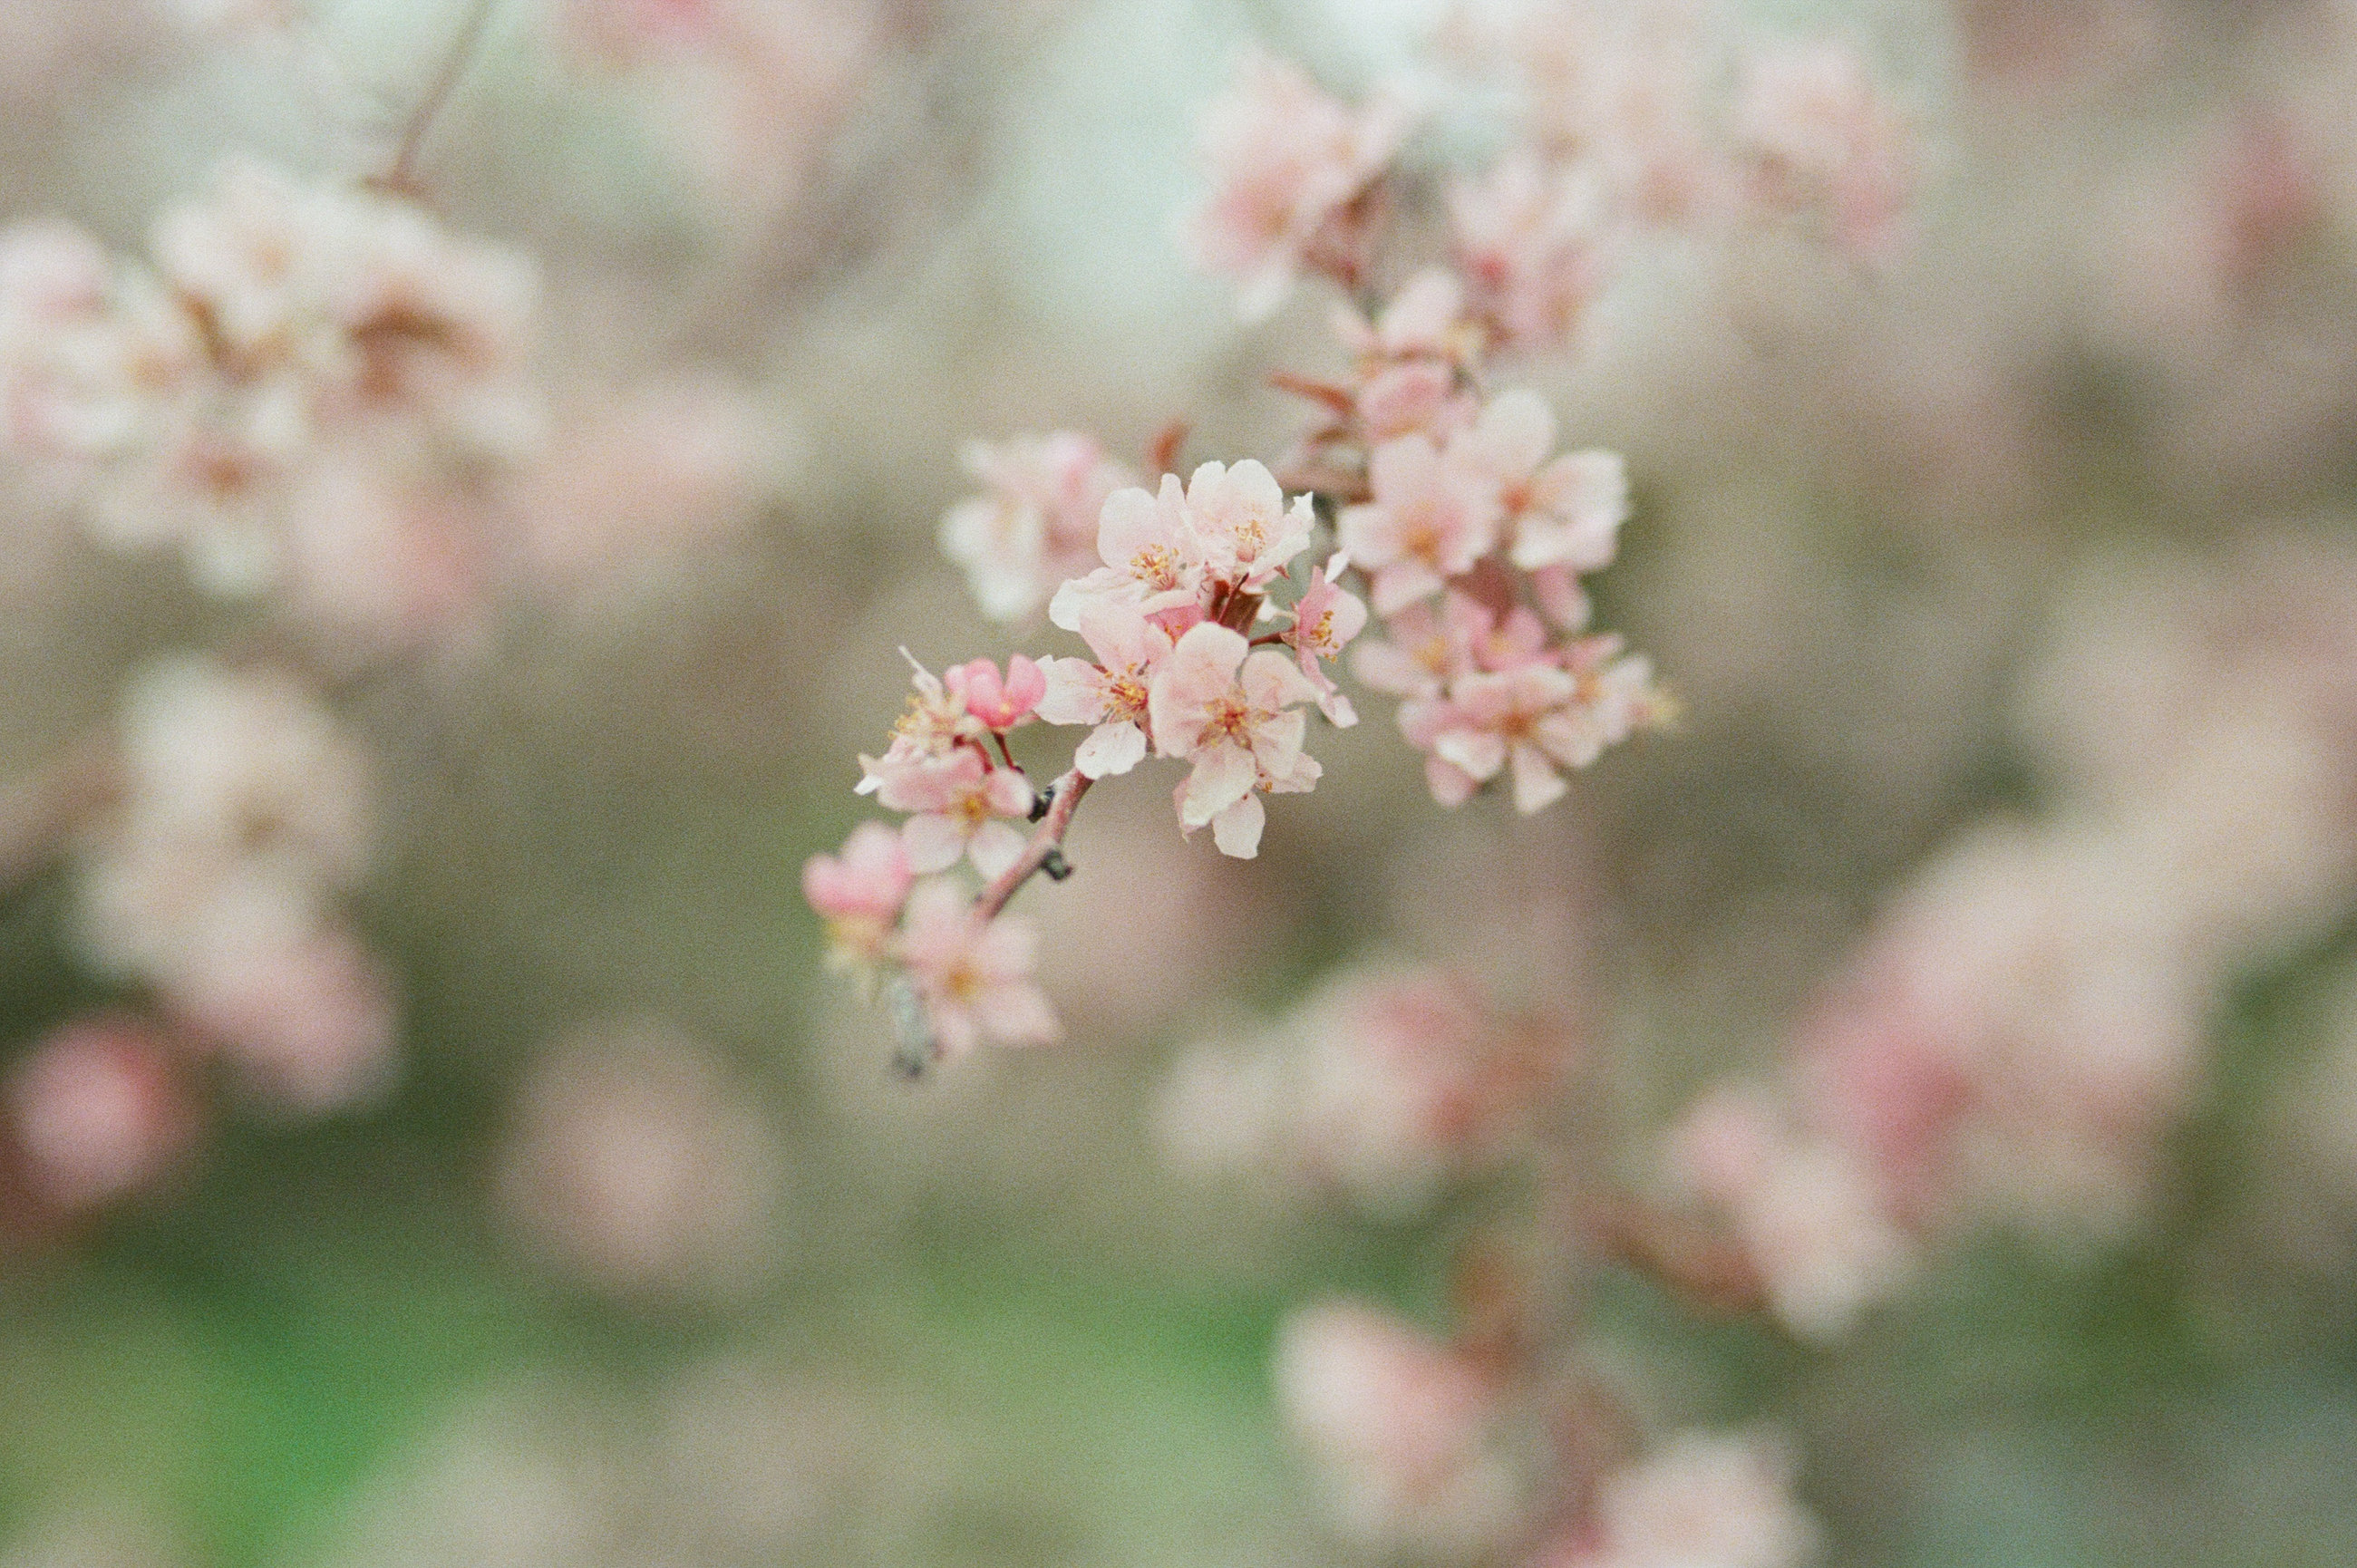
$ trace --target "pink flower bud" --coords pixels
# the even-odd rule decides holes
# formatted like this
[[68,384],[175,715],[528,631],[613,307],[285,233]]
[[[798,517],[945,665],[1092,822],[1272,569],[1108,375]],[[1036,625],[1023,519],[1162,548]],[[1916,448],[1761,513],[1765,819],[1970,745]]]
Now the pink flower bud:
[[1017,655],[1011,657],[1003,682],[995,664],[986,659],[974,660],[952,671],[952,684],[963,693],[968,714],[995,732],[1010,729],[1028,718],[1046,693],[1046,677],[1039,666],[1028,657]]

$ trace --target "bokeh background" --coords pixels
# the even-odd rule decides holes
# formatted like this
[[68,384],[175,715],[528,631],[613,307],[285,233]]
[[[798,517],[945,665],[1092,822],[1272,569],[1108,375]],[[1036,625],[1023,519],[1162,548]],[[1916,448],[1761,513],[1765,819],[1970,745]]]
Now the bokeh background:
[[[400,1026],[383,1085],[319,1116],[206,1079],[178,1155],[130,1191],[67,1213],[12,1176],[0,1266],[0,1561],[15,1564],[1323,1564],[1372,1560],[1333,1532],[1269,1393],[1270,1343],[1290,1308],[1337,1293],[1439,1314],[1449,1253],[1494,1190],[1385,1220],[1275,1181],[1176,1175],[1156,1130],[1175,1056],[1278,1015],[1333,967],[1379,954],[1457,967],[1507,1001],[1577,1019],[1595,1156],[1640,1178],[1676,1111],[1713,1080],[1762,1071],[1897,894],[1992,818],[2051,839],[2129,817],[2173,779],[2200,799],[2161,832],[2212,832],[2182,882],[2114,891],[2193,906],[2238,876],[2233,933],[2183,974],[2202,1065],[2158,1125],[2124,1223],[1973,1228],[1838,1345],[1814,1348],[1608,1270],[1590,1284],[1591,1335],[1666,1421],[1778,1423],[1837,1564],[2341,1564],[2357,1550],[2357,14],[2330,4],[2077,0],[1756,4],[1741,26],[1843,32],[1874,62],[1920,136],[1921,176],[1903,251],[1869,268],[1773,240],[1658,247],[1625,269],[1577,351],[1524,367],[1576,442],[1625,451],[1639,499],[1600,600],[1679,693],[1684,725],[1603,759],[1549,815],[1436,809],[1384,717],[1321,743],[1328,783],[1278,813],[1255,863],[1180,841],[1155,789],[1103,793],[1072,834],[1073,880],[1028,891],[1068,1042],[898,1079],[888,1024],[826,975],[798,870],[860,817],[850,786],[906,689],[899,645],[931,665],[1045,647],[980,618],[933,540],[967,439],[1067,426],[1131,456],[1179,416],[1201,456],[1275,456],[1300,419],[1266,372],[1337,358],[1318,303],[1242,327],[1228,285],[1189,271],[1177,233],[1202,186],[1194,122],[1255,38],[1351,95],[1419,58],[1447,12],[1428,0],[747,0],[734,53],[647,38],[696,8],[595,0],[503,0],[419,154],[419,182],[448,225],[536,257],[558,462],[542,516],[604,505],[652,447],[651,501],[600,524],[664,546],[583,568],[336,691],[380,797],[373,865],[352,915],[389,976]],[[312,177],[379,169],[470,9],[417,0],[68,6],[0,4],[0,212],[68,218],[122,251],[233,152]],[[176,560],[102,551],[55,491],[12,469],[0,520],[0,777],[31,778],[113,715],[135,672],[176,651],[242,645],[259,618],[194,592]],[[76,1020],[143,1003],[78,945],[76,856],[38,836],[0,890],[0,1049],[19,1066]],[[2058,1014],[2113,936],[2093,918],[2030,942]]]

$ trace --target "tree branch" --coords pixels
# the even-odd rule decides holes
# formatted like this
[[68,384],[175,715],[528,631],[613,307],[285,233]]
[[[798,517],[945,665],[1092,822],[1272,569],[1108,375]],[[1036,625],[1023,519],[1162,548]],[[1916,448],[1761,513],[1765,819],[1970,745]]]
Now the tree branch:
[[407,124],[392,166],[379,183],[382,188],[400,193],[414,193],[418,188],[414,169],[425,138],[477,53],[497,0],[475,0],[440,69]]
[[1060,875],[1055,868],[1062,865],[1061,845],[1080,800],[1093,781],[1074,768],[1050,785],[1051,803],[1019,859],[985,887],[975,902],[976,912],[985,920],[996,918],[1022,886],[1034,875],[1045,869],[1056,879],[1070,873],[1068,866]]

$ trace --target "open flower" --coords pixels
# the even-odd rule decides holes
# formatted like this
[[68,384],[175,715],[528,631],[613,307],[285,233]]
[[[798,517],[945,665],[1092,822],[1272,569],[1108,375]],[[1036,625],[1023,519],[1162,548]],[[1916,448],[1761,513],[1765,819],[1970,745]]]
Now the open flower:
[[1189,629],[1157,669],[1149,694],[1149,715],[1156,746],[1162,755],[1187,758],[1194,770],[1180,790],[1178,814],[1183,829],[1211,825],[1222,852],[1243,858],[1255,854],[1263,811],[1254,793],[1265,776],[1275,785],[1299,786],[1306,718],[1292,706],[1317,698],[1317,690],[1284,654],[1266,650],[1254,652],[1242,633],[1207,623]]
[[1101,663],[1069,658],[1044,660],[1046,689],[1035,711],[1048,724],[1096,725],[1074,753],[1074,765],[1086,778],[1098,779],[1127,773],[1147,754],[1148,696],[1154,670],[1173,646],[1170,635],[1130,607],[1115,605],[1091,605],[1081,611],[1079,630]]
[[1316,691],[1320,711],[1336,725],[1347,727],[1358,722],[1354,708],[1321,667],[1321,660],[1335,659],[1365,626],[1369,611],[1361,600],[1336,585],[1335,580],[1350,563],[1347,553],[1337,553],[1321,567],[1313,569],[1308,585],[1294,607],[1295,623],[1284,639],[1297,653],[1302,672]]
[[1049,620],[1060,628],[1077,631],[1082,609],[1092,603],[1124,604],[1149,616],[1197,607],[1203,576],[1201,551],[1187,505],[1187,489],[1176,475],[1165,475],[1157,494],[1135,488],[1118,490],[1106,499],[1100,520],[1097,549],[1103,566],[1060,586],[1049,602]]
[[1131,470],[1106,456],[1093,437],[1059,431],[1043,437],[1019,436],[1001,444],[970,443],[961,454],[961,463],[989,492],[959,503],[943,517],[940,532],[942,549],[966,570],[971,589],[986,618],[1013,621],[1038,610],[1060,585],[1092,569],[1103,502],[1116,490],[1135,483]]
[[1028,921],[1015,915],[983,920],[962,888],[947,880],[921,883],[910,897],[898,950],[921,1005],[937,1052],[947,1058],[963,1056],[985,1040],[1008,1045],[1052,1044],[1061,1033],[1053,1011],[1035,980],[1037,933]]
[[1424,435],[1409,435],[1377,447],[1369,465],[1372,501],[1345,508],[1340,517],[1340,542],[1355,562],[1372,570],[1371,596],[1375,612],[1387,617],[1438,591],[1447,580],[1467,571],[1496,543],[1501,513],[1496,480],[1477,466],[1459,459],[1455,441],[1446,454]]
[[985,877],[1000,875],[1022,856],[1026,836],[1003,818],[1027,819],[1034,799],[1031,786],[1017,768],[991,766],[978,749],[963,746],[947,757],[921,760],[888,777],[878,790],[879,802],[890,809],[916,813],[902,827],[902,840],[911,868],[920,875],[947,870],[964,854]]
[[916,876],[900,833],[872,821],[856,827],[845,843],[841,855],[815,854],[803,864],[802,886],[807,902],[827,921],[831,962],[840,966],[872,959],[881,954]]
[[1188,518],[1208,579],[1234,590],[1257,591],[1284,571],[1289,562],[1308,547],[1316,523],[1310,498],[1302,494],[1288,510],[1281,489],[1266,467],[1248,458],[1231,467],[1213,461],[1200,466],[1189,479],[1186,494]]
[[1452,445],[1452,454],[1496,480],[1513,564],[1527,570],[1560,565],[1580,572],[1598,570],[1611,563],[1619,530],[1629,512],[1629,489],[1624,462],[1618,454],[1594,450],[1548,459],[1555,439],[1555,418],[1545,403],[1533,392],[1517,391],[1499,396],[1482,413],[1477,424]]

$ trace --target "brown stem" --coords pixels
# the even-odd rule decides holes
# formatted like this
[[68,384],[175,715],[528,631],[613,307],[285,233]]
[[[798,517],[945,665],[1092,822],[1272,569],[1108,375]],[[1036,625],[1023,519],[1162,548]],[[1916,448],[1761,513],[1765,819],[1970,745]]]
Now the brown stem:
[[1020,887],[1033,875],[1060,859],[1060,848],[1077,806],[1093,780],[1073,768],[1051,784],[1052,799],[1049,811],[1035,831],[1021,857],[985,888],[975,903],[975,910],[985,921],[996,917]]
[[419,188],[414,169],[424,140],[477,53],[497,0],[475,0],[434,81],[407,124],[392,166],[377,183],[383,189],[412,195]]
[[1590,1195],[1581,1206],[1581,1227],[1588,1242],[1598,1251],[1645,1274],[1706,1309],[1731,1315],[1760,1311],[1766,1304],[1765,1283],[1757,1267],[1743,1251],[1702,1224],[1657,1208],[1632,1195],[1600,1193]]
[[105,806],[121,789],[122,761],[111,734],[103,731],[82,737],[33,773],[0,789],[0,890],[9,889],[41,871],[56,858],[75,829],[92,813]]

